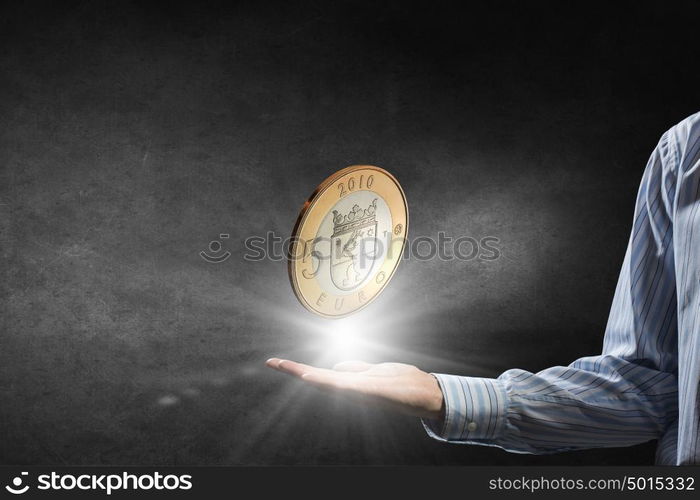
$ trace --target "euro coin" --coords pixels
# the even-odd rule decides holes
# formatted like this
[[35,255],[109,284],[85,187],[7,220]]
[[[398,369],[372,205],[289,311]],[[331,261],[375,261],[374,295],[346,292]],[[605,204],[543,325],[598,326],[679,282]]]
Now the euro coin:
[[385,288],[395,272],[402,257],[408,230],[408,209],[404,192],[396,178],[384,169],[368,165],[355,165],[340,170],[321,183],[302,207],[293,230],[288,255],[288,271],[293,290],[300,303],[309,311],[327,318],[338,318],[350,315],[371,303]]

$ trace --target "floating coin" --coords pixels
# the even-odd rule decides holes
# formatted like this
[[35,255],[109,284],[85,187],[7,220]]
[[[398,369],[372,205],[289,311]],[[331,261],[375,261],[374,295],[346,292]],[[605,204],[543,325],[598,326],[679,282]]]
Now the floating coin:
[[387,171],[376,166],[358,165],[341,169],[321,183],[303,206],[294,228],[288,258],[288,269],[293,291],[303,306],[310,311],[326,318],[340,318],[353,313],[366,306],[381,293],[393,275],[402,257],[408,229],[408,209],[404,193],[398,181]]

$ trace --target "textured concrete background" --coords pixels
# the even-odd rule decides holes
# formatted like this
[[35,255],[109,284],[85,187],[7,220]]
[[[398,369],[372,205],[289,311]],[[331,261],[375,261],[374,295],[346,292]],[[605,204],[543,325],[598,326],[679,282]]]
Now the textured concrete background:
[[[480,2],[478,7],[432,1],[411,9],[402,2],[203,3],[85,2],[4,2],[0,14],[0,301],[0,462],[15,464],[631,464],[652,462],[653,445],[539,457],[508,454],[495,449],[443,445],[426,438],[417,419],[391,416],[324,398],[263,367],[264,359],[277,354],[307,361],[324,359],[325,340],[315,332],[334,327],[304,311],[293,299],[283,261],[244,262],[243,238],[271,230],[288,235],[302,201],[325,176],[351,163],[374,163],[392,171],[404,185],[411,209],[411,235],[497,236],[502,257],[498,261],[404,261],[386,293],[357,318],[385,348],[367,359],[414,362],[426,370],[492,376],[512,367],[538,370],[598,352],[630,225],[636,188],[648,156],[662,131],[700,107],[693,4],[581,3],[578,11],[551,4]],[[233,255],[221,264],[206,263],[198,254],[223,232],[231,235],[222,245]]]

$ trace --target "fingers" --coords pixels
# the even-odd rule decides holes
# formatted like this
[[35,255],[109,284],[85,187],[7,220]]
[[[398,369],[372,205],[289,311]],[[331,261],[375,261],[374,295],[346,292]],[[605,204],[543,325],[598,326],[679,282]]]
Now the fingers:
[[319,368],[288,360],[276,358],[271,358],[265,363],[270,367],[279,371],[285,373],[295,376],[312,385],[320,389],[333,390],[344,390],[361,393],[373,392],[372,391],[374,385],[373,381],[354,372],[366,369],[372,365],[361,362],[348,362],[348,364],[341,363],[341,368],[347,368],[347,370],[331,370]]
[[278,358],[270,358],[265,362],[266,366],[273,368],[275,368],[279,362],[280,361],[282,361]]
[[309,372],[317,369],[311,366],[288,360],[276,358],[267,359],[266,365],[281,372],[300,377],[305,373]]
[[361,372],[369,369],[374,365],[361,361],[351,360],[341,362],[333,366],[333,370],[337,371],[346,372]]
[[[301,377],[305,373],[320,371],[329,372],[327,370],[288,360],[276,358],[271,358],[266,361],[267,366],[282,372]],[[334,371],[341,372],[359,372],[366,371],[375,365],[361,361],[352,360],[338,363],[333,368]]]

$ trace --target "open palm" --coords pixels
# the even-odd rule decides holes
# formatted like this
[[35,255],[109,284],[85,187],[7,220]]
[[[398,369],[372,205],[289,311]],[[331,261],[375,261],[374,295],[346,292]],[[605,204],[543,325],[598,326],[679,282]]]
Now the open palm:
[[323,390],[341,393],[351,399],[400,411],[412,415],[433,419],[440,418],[443,410],[443,397],[436,378],[412,365],[397,363],[389,363],[371,364],[360,361],[348,361],[337,364],[331,369],[325,369],[277,358],[271,358],[266,363],[269,367],[296,377],[311,385]]

